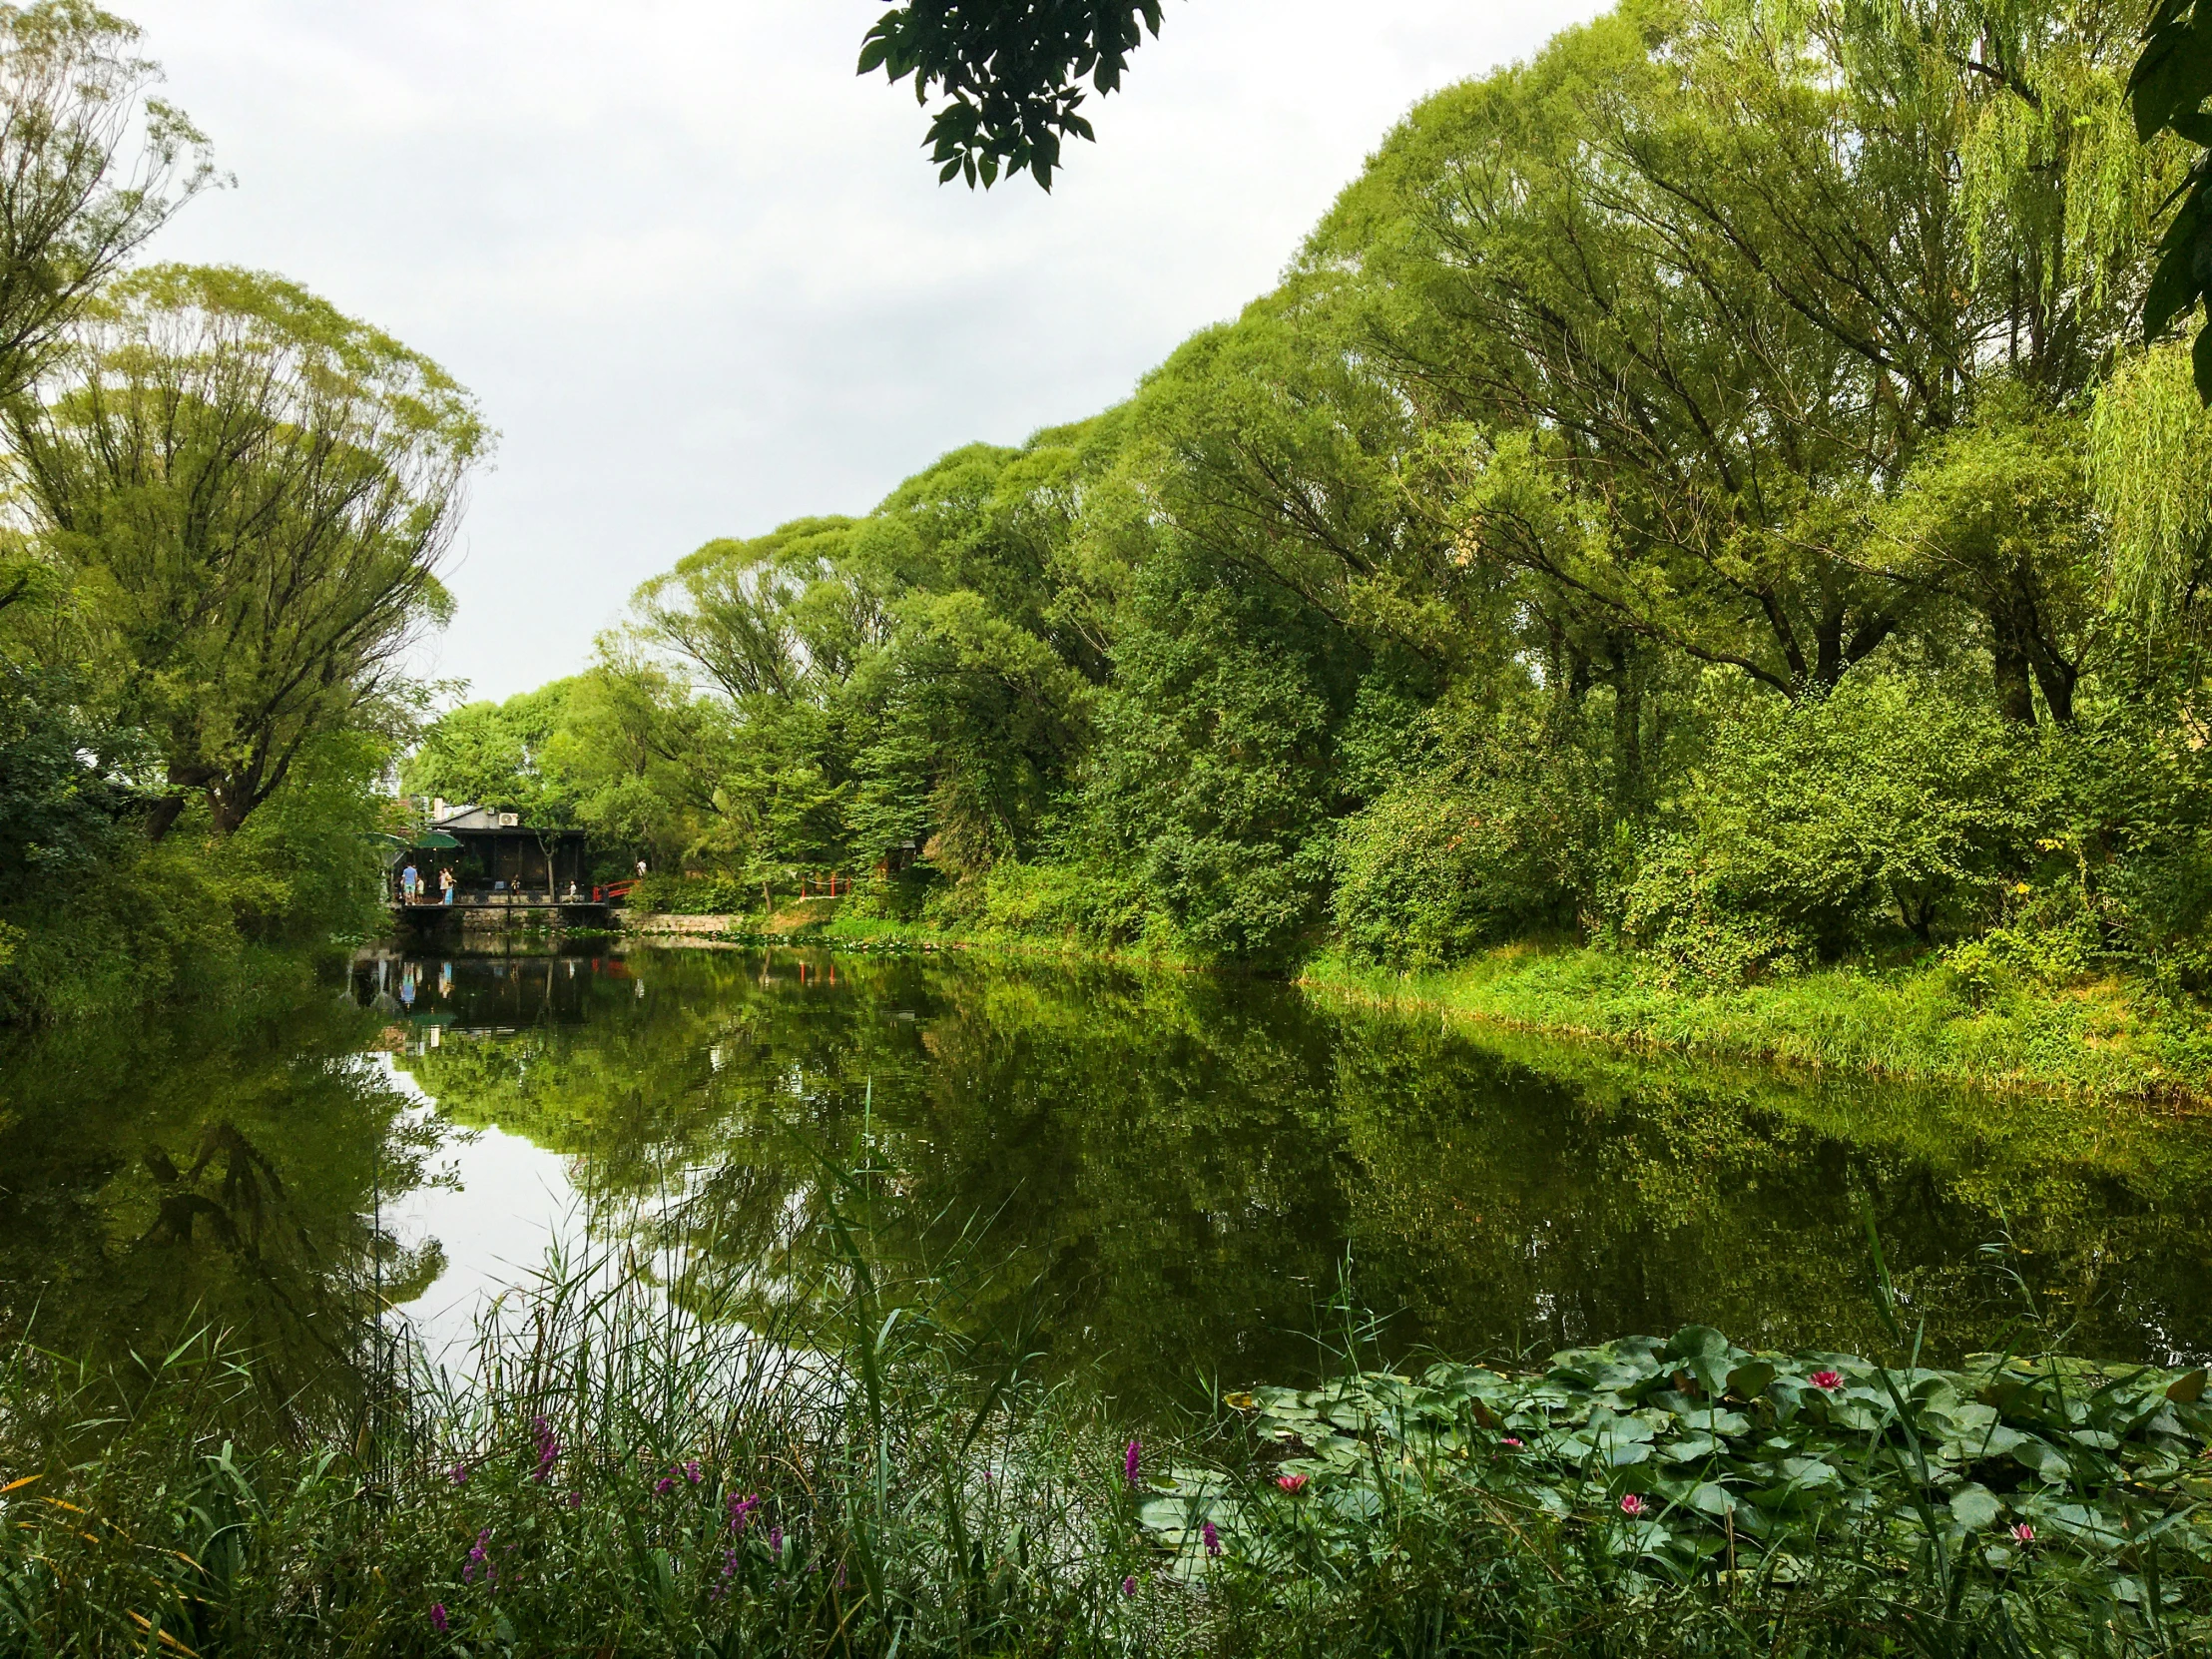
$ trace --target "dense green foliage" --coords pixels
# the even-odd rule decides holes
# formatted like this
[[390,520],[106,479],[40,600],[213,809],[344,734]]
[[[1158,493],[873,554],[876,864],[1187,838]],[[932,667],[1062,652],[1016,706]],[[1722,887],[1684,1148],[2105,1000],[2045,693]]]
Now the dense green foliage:
[[834,1210],[828,1230],[850,1247],[817,1321],[763,1343],[738,1325],[680,1319],[640,1297],[596,1295],[588,1267],[549,1280],[481,1335],[466,1395],[425,1375],[346,1419],[274,1422],[250,1391],[251,1362],[203,1339],[133,1371],[75,1371],[20,1349],[0,1378],[0,1454],[17,1474],[0,1497],[0,1628],[19,1651],[41,1655],[517,1651],[830,1655],[1102,1654],[1876,1654],[2143,1656],[2193,1651],[2205,1636],[2206,1530],[2196,1519],[2204,1377],[1990,1357],[1960,1375],[1846,1356],[1745,1353],[1705,1328],[1559,1354],[1533,1378],[1469,1367],[1347,1376],[1323,1389],[1232,1395],[1210,1433],[1123,1440],[1104,1413],[1034,1387],[1015,1361],[934,1325],[930,1282],[877,1278]]
[[9,877],[0,896],[0,1020],[81,1011],[250,974],[257,943],[309,944],[377,925],[382,777],[413,724],[423,693],[400,666],[408,644],[449,610],[434,573],[456,527],[463,478],[489,441],[470,399],[431,362],[281,278],[230,269],[116,268],[211,177],[192,127],[148,92],[159,70],[132,55],[134,28],[73,0],[0,9],[0,452],[14,510],[0,545],[0,848]]
[[[805,520],[753,541],[711,543],[647,586],[590,673],[518,703],[448,716],[408,774],[425,793],[563,802],[576,820],[761,902],[828,873],[862,881],[861,908],[1270,964],[1327,939],[1393,967],[1436,968],[1510,939],[1580,936],[1651,952],[1669,973],[1720,984],[1974,946],[2066,975],[2120,966],[2196,989],[2207,893],[2203,573],[2212,542],[2212,421],[2188,395],[2185,353],[2132,338],[2185,145],[2136,141],[2125,98],[2137,16],[2118,5],[1867,8],[1636,1],[1506,70],[1417,106],[1324,219],[1275,292],[1183,346],[1122,407],[1015,447],[956,449],[860,519]],[[548,698],[574,706],[532,746]]]

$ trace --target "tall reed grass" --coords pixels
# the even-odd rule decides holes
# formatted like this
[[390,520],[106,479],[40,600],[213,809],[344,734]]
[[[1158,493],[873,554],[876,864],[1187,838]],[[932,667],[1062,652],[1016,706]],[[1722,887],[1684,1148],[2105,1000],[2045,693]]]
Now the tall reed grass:
[[848,1236],[840,1270],[766,1330],[732,1317],[760,1306],[748,1287],[727,1291],[727,1305],[664,1294],[645,1263],[560,1261],[483,1316],[472,1349],[441,1366],[399,1344],[363,1358],[384,1375],[345,1418],[309,1416],[255,1386],[255,1359],[213,1329],[127,1368],[91,1369],[21,1345],[0,1380],[0,1651],[28,1654],[993,1654],[1144,1651],[1151,1643],[1140,1610],[1119,1589],[1144,1552],[1111,1472],[1121,1451],[1074,1393],[1031,1384],[1016,1356],[986,1356],[933,1317],[931,1280],[884,1286]]
[[[1936,1659],[2174,1655],[2203,1651],[2211,1627],[2195,1469],[2117,1502],[2147,1528],[2093,1572],[2069,1551],[1960,1549],[1953,1519],[1931,1508],[1928,1450],[1914,1440],[1920,1370],[1853,1361],[1868,1471],[1889,1497],[1753,1545],[1718,1520],[1670,1555],[1591,1470],[1547,1486],[1534,1461],[1466,1453],[1519,1432],[1515,1409],[1563,1424],[1550,1373],[1495,1384],[1492,1411],[1462,1385],[1435,1430],[1343,1413],[1347,1400],[1412,1398],[1405,1378],[1360,1370],[1358,1333],[1341,1344],[1351,1374],[1283,1409],[1327,1446],[1291,1462],[1250,1398],[1230,1395],[1178,1433],[1130,1432],[1084,1391],[1034,1382],[1022,1345],[977,1345],[949,1319],[955,1274],[884,1281],[865,1241],[832,1206],[828,1269],[801,1286],[789,1261],[714,1293],[661,1288],[681,1263],[558,1262],[485,1315],[469,1352],[442,1366],[386,1337],[361,1357],[369,1387],[275,1396],[258,1382],[255,1358],[213,1329],[126,1368],[92,1369],[20,1344],[0,1375],[0,1652],[31,1655],[1253,1655],[1348,1659],[1356,1655],[1924,1655]],[[1715,1412],[1760,1371],[1708,1332],[1680,1351]],[[1650,1387],[1688,1388],[1669,1350],[1621,1343]]]

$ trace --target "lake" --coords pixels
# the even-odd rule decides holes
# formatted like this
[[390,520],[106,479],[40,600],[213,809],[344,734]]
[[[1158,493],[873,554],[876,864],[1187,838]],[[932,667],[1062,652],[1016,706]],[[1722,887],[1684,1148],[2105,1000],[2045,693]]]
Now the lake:
[[1704,1322],[1747,1344],[1867,1350],[1884,1342],[1871,1286],[1868,1219],[1932,1352],[1948,1359],[2028,1329],[2090,1356],[2176,1364],[2212,1355],[2212,1132],[2199,1122],[2128,1108],[1798,1076],[1329,1006],[1284,983],[982,956],[608,948],[527,955],[360,956],[345,978],[282,996],[15,1039],[0,1057],[0,1325],[64,1350],[149,1351],[209,1319],[298,1365],[344,1365],[368,1306],[395,1304],[435,1351],[451,1347],[486,1301],[536,1268],[549,1244],[616,1255],[668,1279],[803,1295],[833,1196],[885,1268],[936,1278],[961,1324],[1033,1345],[1048,1366],[1142,1412],[1221,1386],[1310,1378],[1349,1329],[1368,1333],[1372,1358],[1508,1356]]

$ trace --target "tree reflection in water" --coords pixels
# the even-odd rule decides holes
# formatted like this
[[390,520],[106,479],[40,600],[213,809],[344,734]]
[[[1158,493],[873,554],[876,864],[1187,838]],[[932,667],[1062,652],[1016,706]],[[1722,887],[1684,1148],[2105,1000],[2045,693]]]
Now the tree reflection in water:
[[977,1331],[1021,1331],[1124,1396],[1311,1373],[1322,1363],[1313,1341],[1342,1277],[1398,1354],[1425,1343],[1458,1354],[1541,1348],[1706,1320],[1750,1342],[1877,1347],[1861,1216],[1869,1206],[1939,1355],[1994,1342],[2018,1312],[2019,1287],[1994,1267],[2021,1268],[2042,1314],[2075,1323],[2074,1347],[2108,1357],[2167,1358],[2212,1347],[2206,1249],[2190,1219],[2212,1188],[2212,1142],[2196,1127],[2132,1111],[1774,1075],[1326,1010],[1280,984],[978,960],[697,951],[412,963],[420,987],[403,1064],[455,1123],[496,1126],[564,1155],[601,1233],[767,1305],[822,1284],[827,1169],[863,1169],[870,1239],[905,1271],[956,1269]]
[[[1877,1349],[1861,1216],[1869,1207],[1938,1357],[1996,1341],[2026,1295],[2089,1356],[2170,1361],[2212,1350],[2212,1265],[2199,1221],[2212,1194],[2212,1137],[2196,1125],[2131,1110],[1815,1080],[1331,1010],[1273,983],[968,959],[688,951],[363,959],[339,998],[323,993],[20,1041],[0,1061],[0,1321],[57,1349],[146,1353],[203,1321],[227,1326],[278,1358],[272,1386],[342,1386],[377,1305],[421,1296],[446,1265],[437,1239],[396,1242],[384,1218],[430,1177],[443,1134],[491,1125],[561,1156],[598,1238],[641,1264],[680,1262],[670,1293],[730,1295],[759,1316],[819,1292],[833,1264],[824,1230],[832,1172],[856,1173],[841,1202],[890,1270],[950,1274],[972,1332],[1030,1343],[1135,1405],[1220,1382],[1310,1376],[1335,1295],[1380,1314],[1385,1351],[1492,1355],[1708,1322],[1749,1343]],[[416,1110],[385,1067],[399,1066],[439,1107]]]
[[404,1250],[378,1226],[383,1200],[422,1181],[439,1132],[364,1054],[378,1026],[352,1002],[302,990],[242,1009],[208,1010],[43,1033],[0,1051],[0,1333],[64,1352],[115,1360],[163,1352],[199,1327],[223,1328],[263,1357],[257,1375],[274,1396],[352,1395],[379,1293],[402,1301],[443,1271],[435,1242]]

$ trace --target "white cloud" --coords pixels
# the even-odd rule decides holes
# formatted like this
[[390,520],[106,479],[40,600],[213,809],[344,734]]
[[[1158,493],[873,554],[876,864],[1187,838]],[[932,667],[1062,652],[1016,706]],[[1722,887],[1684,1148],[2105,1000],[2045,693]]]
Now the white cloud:
[[1125,91],[1089,106],[1101,142],[1078,147],[1051,198],[1020,181],[987,194],[937,186],[917,146],[925,119],[908,92],[851,74],[859,36],[886,0],[633,0],[624,8],[553,0],[392,0],[348,7],[298,0],[124,0],[171,76],[167,92],[207,130],[239,188],[195,204],[154,247],[157,258],[238,263],[281,272],[433,355],[476,391],[503,438],[497,470],[477,482],[453,587],[461,607],[431,666],[498,697],[576,669],[636,584],[713,535],[756,533],[800,513],[862,510],[934,455],[976,437],[1005,442],[1112,403],[1182,338],[1263,291],[1392,121],[1423,93],[1522,55],[1594,7],[1584,0],[1515,7],[1437,0],[1186,0],[1136,56]]

